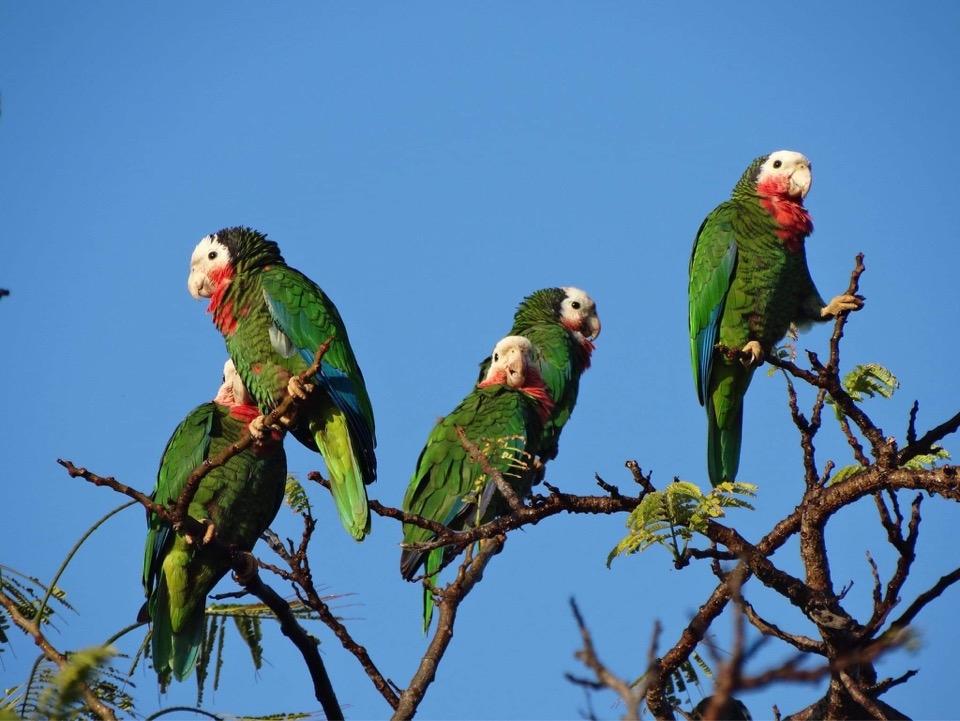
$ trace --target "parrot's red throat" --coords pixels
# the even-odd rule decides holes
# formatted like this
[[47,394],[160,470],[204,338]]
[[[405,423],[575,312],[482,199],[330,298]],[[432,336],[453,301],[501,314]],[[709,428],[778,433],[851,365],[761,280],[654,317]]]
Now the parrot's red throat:
[[[526,370],[525,377],[525,384],[517,389],[529,397],[537,403],[537,411],[542,423],[547,421],[554,409],[554,402],[537,369],[531,367]],[[500,385],[507,385],[505,370],[499,370],[484,380],[477,384],[478,389]]]
[[212,314],[214,323],[220,332],[226,336],[232,335],[236,331],[237,322],[233,312],[233,300],[224,298],[230,286],[234,273],[231,266],[227,265],[210,272],[209,278],[214,287],[208,307],[207,312]]
[[580,356],[580,360],[584,370],[590,367],[591,357],[592,353],[595,349],[595,345],[582,331],[583,326],[567,320],[561,320],[562,325],[574,334],[579,346]]
[[780,227],[775,233],[783,240],[788,252],[797,253],[803,248],[804,240],[813,230],[813,224],[808,211],[804,208],[802,198],[791,197],[788,192],[789,178],[782,176],[765,178],[757,186],[757,193],[764,208]]

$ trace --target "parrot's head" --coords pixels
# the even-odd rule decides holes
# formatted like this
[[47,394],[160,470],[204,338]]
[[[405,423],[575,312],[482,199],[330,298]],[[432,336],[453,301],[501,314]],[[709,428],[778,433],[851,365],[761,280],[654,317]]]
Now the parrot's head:
[[283,264],[284,260],[276,243],[258,231],[248,227],[238,226],[220,230],[201,239],[191,257],[188,289],[195,298],[209,298],[231,278],[236,274],[266,268],[274,264]]
[[788,150],[778,150],[765,157],[760,165],[755,179],[757,193],[767,196],[785,197],[801,203],[809,191],[812,183],[812,167],[810,161],[801,153]]
[[515,389],[528,385],[533,375],[539,376],[534,346],[527,338],[520,336],[508,336],[498,341],[491,354],[491,363],[485,379],[481,385],[489,385],[502,384]]
[[191,295],[197,299],[211,297],[221,283],[232,275],[233,269],[232,255],[227,245],[218,238],[220,234],[216,233],[203,237],[193,252],[190,262],[190,270],[188,278],[188,289]]
[[565,327],[591,341],[599,335],[601,327],[594,300],[583,290],[573,287],[565,287],[560,289],[564,292],[558,311],[560,321]]
[[224,406],[250,405],[254,405],[254,400],[249,394],[239,374],[236,369],[232,360],[228,359],[224,364],[223,373],[223,382],[214,400]]

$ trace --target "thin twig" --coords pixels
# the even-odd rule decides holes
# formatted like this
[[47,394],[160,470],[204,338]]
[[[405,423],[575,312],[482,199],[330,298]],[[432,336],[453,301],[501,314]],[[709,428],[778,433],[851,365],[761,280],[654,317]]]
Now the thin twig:
[[523,503],[513,487],[506,481],[501,473],[491,465],[488,458],[480,451],[478,447],[467,438],[466,433],[462,427],[456,425],[455,430],[461,444],[467,452],[473,462],[477,464],[481,469],[495,484],[499,492],[505,499],[511,511],[516,512],[523,508]]
[[[61,669],[66,668],[69,664],[69,657],[57,650],[45,637],[36,622],[27,619],[20,613],[16,603],[0,589],[0,603],[4,608],[11,620],[26,634],[31,636],[44,655]],[[85,704],[91,711],[105,721],[116,721],[116,716],[112,710],[97,697],[89,686],[84,682],[77,679],[76,683]]]
[[487,564],[493,556],[500,552],[505,541],[505,535],[480,544],[480,551],[474,557],[467,556],[462,563],[454,581],[440,591],[441,599],[438,604],[439,616],[436,630],[409,684],[400,696],[399,701],[391,718],[395,720],[409,719],[413,717],[427,690],[435,678],[437,669],[453,636],[453,629],[460,603],[466,597],[481,578]]

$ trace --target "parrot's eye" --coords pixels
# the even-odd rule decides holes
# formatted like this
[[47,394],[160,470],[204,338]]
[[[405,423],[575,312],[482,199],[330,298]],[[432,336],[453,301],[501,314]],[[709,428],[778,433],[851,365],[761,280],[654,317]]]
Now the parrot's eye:
[[780,160],[775,160],[773,163],[773,168],[775,169],[779,169],[782,165],[782,161]]
[[499,359],[499,354],[494,353],[494,362],[497,362]]
[[578,309],[577,310],[581,308],[581,304],[577,301],[573,301],[570,306],[574,309]]
[[208,254],[208,258],[209,260],[213,260],[217,258],[217,252],[215,251],[210,251]]

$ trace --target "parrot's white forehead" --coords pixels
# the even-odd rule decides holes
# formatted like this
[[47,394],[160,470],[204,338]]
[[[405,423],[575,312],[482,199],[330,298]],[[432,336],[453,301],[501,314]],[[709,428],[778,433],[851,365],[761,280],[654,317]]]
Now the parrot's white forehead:
[[565,293],[565,298],[572,301],[577,301],[583,306],[592,306],[594,303],[593,299],[583,290],[575,287],[563,287],[562,289]]
[[498,341],[494,348],[493,353],[501,355],[512,349],[519,349],[523,354],[528,355],[532,354],[533,350],[532,343],[526,338],[522,336],[507,336]]
[[202,238],[197,245],[191,256],[191,264],[206,258],[211,251],[215,251],[229,260],[229,251],[225,245],[218,240],[217,234],[210,234]]
[[778,150],[771,153],[763,165],[763,170],[774,170],[782,168],[791,168],[804,165],[810,166],[810,160],[800,152],[789,150]]

